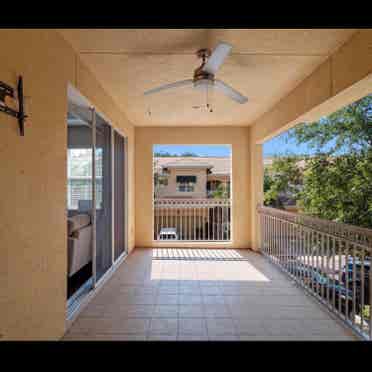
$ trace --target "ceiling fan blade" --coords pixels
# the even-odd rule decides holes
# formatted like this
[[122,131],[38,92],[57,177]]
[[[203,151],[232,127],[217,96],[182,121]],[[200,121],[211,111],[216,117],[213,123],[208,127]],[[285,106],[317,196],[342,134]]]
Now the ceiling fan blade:
[[144,95],[147,95],[159,92],[160,91],[170,89],[193,84],[193,80],[191,79],[186,79],[188,80],[184,80],[173,83],[168,84],[155,88],[148,90],[144,92]]
[[213,50],[211,55],[202,69],[203,71],[211,74],[215,74],[226,58],[230,52],[232,48],[233,47],[229,44],[224,42],[220,42],[214,50]]
[[225,83],[220,80],[216,79],[214,84],[215,88],[216,88],[222,92],[227,96],[239,103],[242,104],[246,103],[248,100],[248,98],[244,96],[234,89]]

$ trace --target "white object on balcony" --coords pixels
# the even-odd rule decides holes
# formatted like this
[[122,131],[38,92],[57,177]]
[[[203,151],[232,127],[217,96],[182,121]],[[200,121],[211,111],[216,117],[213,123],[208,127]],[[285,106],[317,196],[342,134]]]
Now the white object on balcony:
[[162,228],[159,234],[158,235],[158,240],[179,240],[176,228]]

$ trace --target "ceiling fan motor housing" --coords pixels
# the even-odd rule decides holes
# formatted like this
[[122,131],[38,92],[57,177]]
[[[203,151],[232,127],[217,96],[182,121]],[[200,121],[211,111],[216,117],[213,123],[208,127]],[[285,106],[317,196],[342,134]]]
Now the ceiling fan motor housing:
[[203,61],[201,66],[194,70],[194,78],[193,76],[194,87],[203,90],[214,85],[214,75],[207,72],[203,71],[203,68],[206,62],[207,58],[211,55],[211,51],[208,49],[199,49],[196,54],[200,59],[201,57]]

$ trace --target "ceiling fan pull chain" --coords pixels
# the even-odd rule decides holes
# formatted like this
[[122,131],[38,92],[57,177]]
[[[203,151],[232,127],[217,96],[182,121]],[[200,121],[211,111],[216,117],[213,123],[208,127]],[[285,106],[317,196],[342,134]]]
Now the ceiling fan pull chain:
[[206,98],[207,102],[206,105],[208,111],[209,109],[209,112],[213,112],[213,110],[210,103],[209,102],[209,87],[207,84],[206,89]]

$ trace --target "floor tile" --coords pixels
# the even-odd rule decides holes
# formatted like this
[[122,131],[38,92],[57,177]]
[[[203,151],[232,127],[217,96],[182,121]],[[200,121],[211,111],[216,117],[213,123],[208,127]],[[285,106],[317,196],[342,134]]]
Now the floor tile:
[[179,296],[179,304],[182,305],[200,305],[204,302],[202,302],[202,297],[199,295],[193,295],[183,294]]
[[152,335],[148,335],[147,337],[147,341],[176,341],[177,339],[177,335],[154,334]]
[[[82,312],[62,340],[137,340],[222,341],[245,340],[249,341],[272,340],[352,340],[356,339],[346,328],[329,316],[325,310],[262,256],[247,250],[175,250],[167,249],[165,254],[174,256],[172,260],[157,260],[153,258],[155,250],[138,248],[132,253]],[[190,255],[203,257],[198,260],[186,260]],[[238,261],[230,258],[242,258]],[[182,261],[176,258],[183,256]]]
[[235,325],[232,319],[230,318],[210,318],[208,319],[207,320],[207,327],[208,335],[211,336],[228,335],[235,335],[236,333]]
[[210,318],[208,317],[215,318],[224,318],[228,317],[229,318],[231,317],[231,313],[227,305],[223,304],[204,304],[203,307],[204,307],[204,311],[205,317]]
[[177,335],[178,331],[178,319],[170,318],[153,318],[151,321],[149,332],[150,335],[161,334],[173,335]]
[[178,334],[177,339],[179,341],[208,341],[209,339],[210,338],[206,335],[208,334],[199,335],[191,334]]
[[203,335],[207,335],[207,331],[206,322],[204,318],[180,318],[179,321],[179,334]]
[[154,318],[174,318],[178,317],[179,313],[179,306],[177,305],[166,305],[158,304],[160,305],[156,305],[152,314],[153,319]]
[[188,318],[194,317],[195,318],[199,318],[204,317],[204,310],[203,305],[180,305],[179,312],[179,317]]
[[159,305],[177,305],[179,302],[179,295],[169,294],[161,294],[157,296],[156,300],[156,304]]

